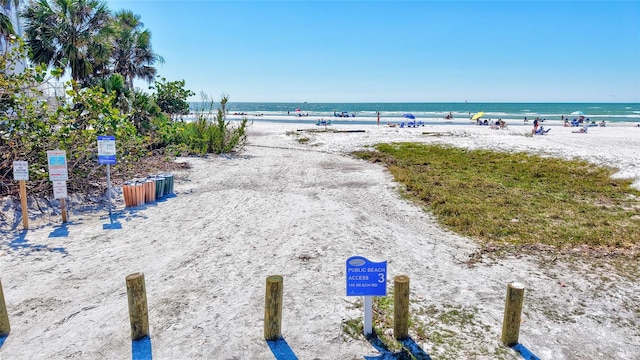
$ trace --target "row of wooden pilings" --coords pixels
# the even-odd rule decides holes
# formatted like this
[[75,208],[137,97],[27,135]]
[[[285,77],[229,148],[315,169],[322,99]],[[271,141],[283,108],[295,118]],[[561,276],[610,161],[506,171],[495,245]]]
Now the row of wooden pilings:
[[[266,283],[264,329],[264,338],[271,341],[282,338],[281,326],[283,298],[283,277],[278,275],[268,276]],[[510,346],[518,343],[522,308],[524,296],[524,285],[515,282],[507,284],[507,291],[501,340],[505,345]],[[394,305],[393,328],[394,337],[399,340],[403,340],[409,338],[409,304],[410,284],[409,277],[405,275],[394,276],[394,288],[393,301]]]
[[[144,274],[140,273],[134,273],[126,276],[126,283],[131,329],[131,340],[139,340],[149,336],[149,331],[148,310]],[[8,314],[1,281],[0,282],[0,337],[8,336],[10,332],[10,326]]]
[[[144,273],[134,273],[126,277],[126,284],[131,330],[131,339],[135,341],[149,336],[149,328],[148,311]],[[282,338],[281,324],[282,320],[283,296],[283,277],[279,275],[273,275],[266,278],[266,284],[264,322],[264,339],[269,340],[277,340]],[[518,283],[508,283],[501,340],[505,345],[510,346],[518,343],[522,306],[524,295],[524,286]],[[409,296],[410,292],[409,277],[405,275],[394,276],[394,325],[393,334],[396,339],[401,340],[408,338],[409,334]],[[7,336],[10,332],[10,326],[1,281],[0,282],[0,337]]]

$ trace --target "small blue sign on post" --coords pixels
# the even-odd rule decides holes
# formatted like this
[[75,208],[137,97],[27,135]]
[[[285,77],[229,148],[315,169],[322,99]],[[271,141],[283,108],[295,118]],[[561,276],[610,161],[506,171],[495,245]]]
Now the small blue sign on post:
[[379,262],[373,262],[361,256],[352,256],[346,260],[346,288],[347,296],[386,296],[387,265],[387,261]]
[[104,164],[111,165],[116,164],[116,151],[115,136],[97,136],[98,146],[98,164],[102,165]]

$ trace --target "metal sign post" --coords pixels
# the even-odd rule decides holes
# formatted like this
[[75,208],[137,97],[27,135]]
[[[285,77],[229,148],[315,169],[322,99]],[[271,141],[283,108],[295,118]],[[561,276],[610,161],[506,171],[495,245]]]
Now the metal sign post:
[[111,188],[110,169],[110,165],[116,164],[116,151],[115,136],[97,136],[98,150],[98,163],[102,165],[102,164],[106,164],[107,182],[107,189],[108,207],[110,223],[113,224],[112,212],[111,205]]
[[110,171],[110,166],[108,163],[106,167],[107,179],[107,184],[108,204],[108,209],[110,221],[112,219],[111,200],[111,190]]
[[364,317],[363,321],[364,327],[364,335],[367,336],[373,334],[372,325],[372,296],[386,296],[387,262],[373,262],[361,256],[353,256],[346,260],[346,282],[347,296],[364,296]]

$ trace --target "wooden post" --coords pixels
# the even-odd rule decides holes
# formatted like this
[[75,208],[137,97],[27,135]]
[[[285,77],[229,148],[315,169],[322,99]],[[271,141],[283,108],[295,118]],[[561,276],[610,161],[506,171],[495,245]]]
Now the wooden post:
[[131,339],[135,341],[149,336],[149,332],[148,311],[146,293],[144,278],[144,274],[140,273],[134,273],[127,276],[126,279],[128,302],[129,312],[131,327]]
[[282,309],[283,303],[283,280],[282,276],[277,275],[267,276],[266,283],[265,308],[264,325],[264,336],[266,340],[277,340],[282,337],[281,332]]
[[507,291],[503,324],[501,340],[505,345],[510,346],[518,343],[522,307],[524,295],[524,285],[516,282],[507,284]]
[[0,280],[0,338],[9,335],[10,331],[10,325],[7,312],[6,305],[2,288],[2,284]]
[[399,340],[405,339],[409,336],[408,332],[409,312],[409,306],[410,284],[409,277],[405,275],[394,276],[394,337]]
[[20,194],[21,203],[22,215],[23,229],[28,229],[28,213],[27,200],[26,185],[26,181],[24,180],[19,180],[19,184]]
[[60,200],[62,217],[62,223],[66,223],[67,221],[67,217],[66,202],[65,198],[61,198]]

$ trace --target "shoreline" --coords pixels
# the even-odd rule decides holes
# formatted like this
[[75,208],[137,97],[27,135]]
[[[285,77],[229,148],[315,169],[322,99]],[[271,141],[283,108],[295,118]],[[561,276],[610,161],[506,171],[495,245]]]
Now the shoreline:
[[[287,124],[291,123],[310,124],[314,124],[320,121],[331,121],[331,125],[377,125],[377,119],[374,117],[362,117],[348,118],[311,115],[307,116],[252,115],[250,114],[244,115],[238,115],[228,114],[225,119],[232,121],[239,121],[245,118],[250,122],[267,122]],[[458,119],[448,120],[437,118],[416,118],[415,121],[424,123],[426,125],[461,126],[459,125],[482,126],[486,125],[477,125],[474,121],[467,119]],[[391,124],[398,125],[402,123],[407,123],[412,120],[396,117],[380,117],[380,126]],[[502,118],[509,126],[528,126],[533,127],[533,120],[529,120],[525,122],[521,119],[516,119]],[[606,127],[640,127],[640,122],[624,121],[626,122],[606,122]],[[551,120],[547,119],[540,124],[544,126],[564,127],[564,120]],[[186,121],[193,121],[196,119],[195,115],[190,115],[183,118]],[[490,122],[500,118],[486,118]],[[600,123],[600,121],[596,121],[596,125]],[[216,117],[210,117],[212,120]],[[483,121],[486,117],[482,117]]]

